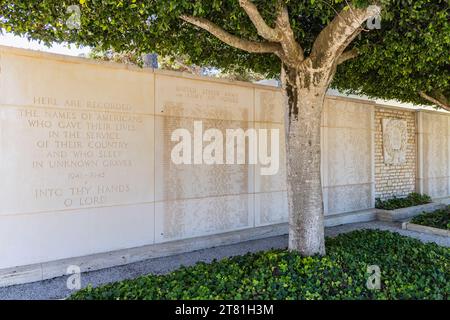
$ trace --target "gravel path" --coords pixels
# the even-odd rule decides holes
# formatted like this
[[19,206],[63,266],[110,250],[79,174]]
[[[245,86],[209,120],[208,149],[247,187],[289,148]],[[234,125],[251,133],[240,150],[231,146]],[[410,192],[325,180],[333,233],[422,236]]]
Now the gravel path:
[[[182,265],[188,266],[192,265],[199,261],[209,262],[215,259],[221,259],[226,257],[275,248],[283,248],[287,246],[287,235],[244,242],[242,243],[200,250],[188,253],[159,258],[152,259],[123,266],[114,267],[85,273],[81,274],[81,279],[83,287],[90,283],[94,286],[126,279],[134,278],[138,276],[151,273],[158,274],[163,274],[172,271]],[[67,289],[66,284],[67,277],[60,277],[52,279],[26,284],[12,286],[4,288],[0,288],[0,299],[61,299],[70,295],[71,291]],[[376,221],[372,222],[351,224],[328,228],[326,230],[326,235],[332,237],[342,233],[360,229],[375,229],[395,231],[403,235],[414,237],[424,242],[434,242],[442,246],[450,247],[450,238],[431,235],[401,229],[401,223],[394,223]]]

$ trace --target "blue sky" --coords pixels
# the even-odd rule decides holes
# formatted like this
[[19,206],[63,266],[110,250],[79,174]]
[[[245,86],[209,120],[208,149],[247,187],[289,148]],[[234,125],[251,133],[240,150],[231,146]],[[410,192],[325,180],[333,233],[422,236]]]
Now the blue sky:
[[0,45],[10,46],[15,47],[36,50],[61,54],[74,56],[78,56],[83,53],[85,54],[89,52],[89,48],[77,48],[73,45],[69,48],[67,44],[66,45],[60,44],[55,44],[49,48],[42,44],[40,44],[36,41],[29,41],[25,38],[16,36],[10,33],[4,33],[0,35]]

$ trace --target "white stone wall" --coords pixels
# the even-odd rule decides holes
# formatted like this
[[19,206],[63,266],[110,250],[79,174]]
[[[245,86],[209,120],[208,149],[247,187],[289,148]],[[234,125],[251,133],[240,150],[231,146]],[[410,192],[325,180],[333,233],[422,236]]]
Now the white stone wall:
[[433,112],[426,112],[425,111],[417,113],[417,130],[418,152],[418,167],[416,183],[416,188],[419,192],[428,194],[434,198],[441,198],[450,196],[450,141],[449,137],[450,133],[450,117],[448,114]]
[[[285,130],[282,97],[279,89],[265,86],[195,77],[173,72],[145,70],[121,65],[15,49],[0,46],[0,269],[196,237],[283,223],[288,221],[287,206],[284,135]],[[327,97],[322,124],[322,168],[325,215],[331,215],[373,208],[375,195],[374,176],[374,103],[336,97]],[[280,129],[280,170],[273,176],[261,175],[260,165],[175,165],[169,157],[175,142],[171,141],[171,133],[178,128],[193,129],[194,121],[202,121],[203,129],[216,128],[222,132],[231,128]],[[420,140],[424,147],[419,184],[433,195],[448,195],[448,117],[426,113],[421,116]]]
[[328,215],[374,208],[374,160],[373,155],[374,141],[373,128],[374,108],[373,104],[352,99],[333,98],[328,97],[325,104],[322,125],[322,174],[325,214]]
[[[0,47],[0,268],[11,267],[144,245],[154,242],[154,218],[154,74],[143,70],[132,70],[112,64],[91,63],[84,60],[23,50]],[[113,143],[103,147],[94,143]]]
[[[284,160],[284,143],[281,152],[281,168],[275,176],[261,176],[259,165],[175,165],[170,157],[172,147],[171,134],[177,127],[192,130],[193,121],[202,121],[204,129],[260,128],[279,129],[284,142],[284,132],[281,93],[277,88],[194,77],[180,73],[145,70],[120,65],[1,47],[0,52],[0,216],[0,269],[170,241],[227,232],[285,222],[287,217]],[[101,143],[110,143],[104,149]]]

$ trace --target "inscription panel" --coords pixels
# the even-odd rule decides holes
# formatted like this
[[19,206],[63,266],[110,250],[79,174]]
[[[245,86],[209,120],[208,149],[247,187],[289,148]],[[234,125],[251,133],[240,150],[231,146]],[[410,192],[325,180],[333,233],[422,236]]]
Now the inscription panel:
[[149,202],[154,201],[154,133],[153,74],[111,67],[107,65],[82,63],[78,60],[54,59],[35,53],[18,54],[12,49],[0,48],[0,179],[0,215],[37,212]]
[[96,112],[62,111],[52,109],[34,108],[0,108],[1,126],[1,138],[0,143],[1,157],[0,174],[2,178],[0,182],[0,199],[2,203],[0,214],[22,213],[88,207],[93,207],[153,201],[154,197],[153,192],[153,132],[154,120],[152,116]]
[[254,111],[253,88],[229,84],[215,83],[211,81],[188,79],[158,74],[156,74],[156,97],[155,107],[156,114],[170,116],[185,117],[203,119],[217,119],[230,120],[253,121],[254,117]]
[[[155,176],[156,182],[155,197],[156,201],[165,200],[175,200],[225,195],[254,193],[254,165],[248,164],[226,164],[226,151],[221,158],[224,164],[209,164],[203,163],[195,164],[193,150],[191,154],[191,164],[175,164],[171,158],[172,150],[178,142],[171,141],[171,133],[181,127],[192,133],[192,141],[194,137],[194,120],[176,117],[156,116],[155,125],[156,130],[155,147]],[[246,130],[251,128],[253,124],[248,122],[219,120],[202,120],[202,126],[203,132],[212,128],[220,130],[225,138],[227,129],[239,129]],[[209,142],[203,142],[201,150],[209,145]],[[247,144],[245,158],[248,163],[248,148]],[[227,146],[225,141],[222,147],[222,151]],[[195,143],[191,142],[192,151]]]

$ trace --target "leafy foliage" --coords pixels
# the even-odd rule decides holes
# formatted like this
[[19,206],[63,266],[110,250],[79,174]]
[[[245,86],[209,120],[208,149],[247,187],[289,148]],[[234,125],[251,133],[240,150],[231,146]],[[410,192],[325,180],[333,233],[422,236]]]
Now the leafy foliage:
[[377,198],[376,201],[375,207],[379,209],[389,210],[393,210],[403,208],[420,205],[425,204],[433,202],[432,201],[431,197],[425,194],[414,193],[410,193],[407,197],[400,198],[394,197],[390,199],[384,200]]
[[110,61],[118,63],[134,65],[139,66],[143,66],[143,61],[141,55],[137,54],[133,51],[125,52],[117,52],[113,50],[104,50],[98,47],[94,47],[88,54],[88,58],[93,59],[106,61]]
[[[17,0],[0,2],[0,27],[11,32],[49,43],[62,41],[95,47],[100,46],[104,51],[112,48],[118,52],[157,53],[164,56],[187,55],[192,63],[199,66],[214,66],[224,70],[250,69],[258,73],[276,76],[280,73],[280,63],[277,57],[271,54],[252,54],[230,47],[206,32],[180,20],[180,14],[188,14],[208,19],[234,35],[253,41],[262,41],[253,25],[236,0],[98,0],[30,1]],[[450,29],[448,0],[378,0],[382,7],[381,29],[363,33],[352,45],[359,53],[358,57],[339,66],[333,86],[341,90],[366,94],[373,97],[392,98],[418,103],[429,103],[418,96],[420,90],[430,93],[435,91],[448,97],[450,72]],[[350,4],[357,6],[366,6],[374,1],[364,0],[317,0],[301,1],[285,0],[290,14],[290,22],[296,38],[308,55],[318,34],[336,15],[342,9]],[[274,25],[276,0],[253,0],[269,25]],[[67,12],[67,6],[77,4],[81,7],[81,28],[70,30],[65,23],[71,14]]]
[[[72,295],[70,299],[448,299],[450,290],[450,249],[432,243],[424,244],[417,240],[386,231],[362,230],[327,239],[327,257],[302,257],[296,253],[283,250],[274,250],[225,259],[207,264],[202,262],[190,267],[183,267],[166,275],[148,275],[96,288],[90,286]],[[381,290],[368,290],[365,284],[369,276],[366,269],[370,265],[379,265],[381,272]]]
[[450,206],[448,206],[444,209],[437,210],[431,213],[424,213],[418,216],[414,217],[411,221],[413,223],[437,228],[450,230]]
[[404,0],[402,1],[382,1],[387,4],[381,22],[381,29],[368,32],[354,44],[359,53],[358,59],[353,59],[340,66],[333,83],[334,87],[348,93],[362,93],[373,98],[395,99],[418,104],[429,104],[418,95],[421,90],[433,96],[442,95],[450,100],[450,25],[449,4],[448,0]]
[[[237,66],[236,69],[230,68],[226,70],[218,70],[213,67],[201,67],[191,63],[189,56],[184,55],[180,55],[176,56],[157,56],[158,64],[160,69],[169,70],[188,73],[196,75],[216,77],[230,80],[247,81],[257,81],[266,79],[267,75],[260,74],[252,71],[251,69],[247,69]],[[144,64],[142,56],[134,51],[130,52],[116,52],[114,49],[104,50],[99,47],[94,47],[88,55],[89,58],[126,64],[132,64],[138,66],[143,66]]]

